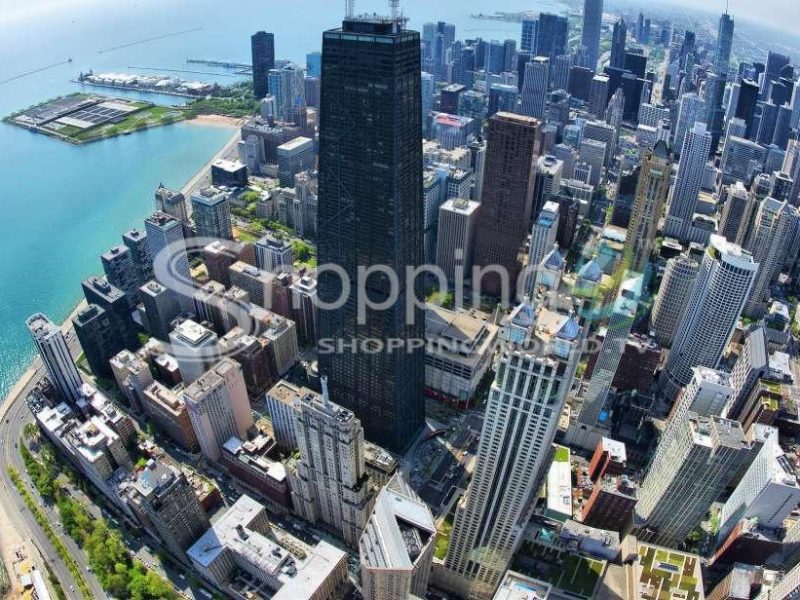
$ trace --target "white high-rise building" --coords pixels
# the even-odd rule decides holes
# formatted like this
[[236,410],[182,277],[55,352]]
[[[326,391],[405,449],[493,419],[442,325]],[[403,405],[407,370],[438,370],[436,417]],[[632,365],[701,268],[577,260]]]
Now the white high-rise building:
[[536,219],[532,228],[529,255],[529,265],[533,271],[537,269],[547,253],[552,250],[556,240],[559,218],[559,203],[552,201],[547,201],[544,204],[540,213]]
[[683,390],[680,398],[675,404],[670,417],[670,421],[681,421],[689,411],[702,416],[721,416],[724,410],[733,394],[733,390],[731,386],[730,375],[724,372],[706,367],[694,367],[691,381]]
[[662,391],[669,398],[675,398],[677,392],[691,380],[693,366],[716,367],[732,334],[751,289],[759,267],[750,253],[716,235],[712,235],[680,324],[661,380]]
[[773,530],[783,526],[784,519],[800,505],[800,487],[793,465],[778,444],[778,432],[775,428],[757,423],[754,426],[754,438],[764,444],[720,512],[720,526],[717,541],[722,542],[741,519],[757,519],[760,527]]
[[154,276],[158,282],[176,293],[182,311],[192,311],[193,307],[192,297],[193,287],[183,230],[183,223],[171,215],[161,212],[157,212],[147,218],[144,222],[148,245],[153,261]]
[[675,131],[675,135],[673,147],[682,151],[684,141],[687,132],[693,128],[695,123],[704,119],[706,111],[705,102],[697,93],[688,93],[681,96]]
[[663,345],[668,346],[672,344],[698,273],[700,269],[698,263],[685,255],[679,255],[668,260],[663,278],[651,314],[650,326],[657,341]]
[[607,149],[607,144],[597,140],[587,139],[583,139],[580,144],[579,151],[580,160],[587,163],[591,168],[588,179],[588,183],[593,186],[597,186],[600,182],[603,171]]
[[596,118],[602,118],[607,107],[609,92],[609,84],[610,80],[608,76],[603,74],[594,76],[590,83],[589,92],[588,111]]
[[747,467],[760,446],[744,435],[738,422],[716,417],[705,417],[689,412],[682,420],[666,430],[660,441],[649,470],[640,488],[635,513],[638,540],[676,548],[680,545],[705,516],[711,505],[740,470]]
[[202,454],[211,461],[217,461],[221,454],[221,448],[231,437],[246,440],[248,431],[254,424],[241,365],[232,359],[223,358],[183,391],[183,396]]
[[425,598],[434,553],[437,531],[433,517],[429,509],[398,472],[378,494],[373,511],[365,527],[359,543],[362,591],[365,600],[402,600],[412,597]]
[[790,126],[792,129],[796,129],[800,123],[800,81],[796,81],[794,86],[791,100],[792,114],[790,122]]
[[219,359],[219,341],[216,333],[192,320],[186,320],[176,326],[170,334],[171,354],[176,358],[184,383],[189,384],[199,377],[213,364]]
[[437,229],[436,264],[444,273],[448,281],[453,282],[457,281],[459,277],[463,277],[462,281],[470,277],[474,250],[475,229],[479,212],[479,202],[460,198],[454,198],[446,201],[439,209]]
[[676,177],[665,225],[665,234],[682,240],[686,239],[695,209],[712,143],[712,137],[705,124],[697,121],[685,135]]
[[70,353],[61,329],[42,313],[37,313],[26,319],[26,324],[48,373],[49,379],[66,402],[74,403],[80,397],[79,390],[82,384],[80,375]]
[[744,310],[745,315],[752,317],[759,317],[763,315],[770,296],[769,287],[780,272],[786,257],[792,246],[792,241],[797,233],[800,217],[798,210],[786,201],[780,201],[767,196],[760,204],[746,246],[752,252],[754,260],[760,265],[750,296]]
[[327,379],[323,378],[322,395],[309,391],[293,401],[295,435],[300,454],[296,472],[292,474],[292,492],[295,509],[302,517],[311,522],[320,521],[339,531],[345,543],[353,548],[357,545],[371,511],[374,501],[365,467],[363,426],[352,412],[330,401],[327,388]]
[[604,339],[588,385],[578,418],[579,422],[591,426],[596,424],[601,414],[627,342],[637,311],[643,279],[641,275],[630,273],[631,277],[622,283],[620,290],[612,307]]
[[769,372],[769,351],[767,335],[763,323],[754,326],[748,331],[740,353],[731,371],[730,379],[733,391],[731,399],[723,414],[727,418],[738,419],[755,384],[760,378]]
[[689,413],[702,417],[711,417],[722,416],[733,394],[729,374],[706,367],[693,367],[692,372],[692,378],[688,385],[680,392],[672,407],[661,439],[667,439],[675,435],[679,428],[682,427]]
[[645,103],[640,106],[638,118],[639,124],[651,127],[657,127],[660,120],[661,121],[669,121],[670,117],[670,113],[669,108],[661,106],[656,106],[649,103]]
[[291,272],[293,269],[293,252],[291,244],[286,240],[277,238],[268,234],[259,239],[254,246],[257,268],[271,273],[286,272]]
[[536,56],[525,65],[525,74],[523,86],[521,92],[521,114],[539,119],[543,119],[545,115],[545,104],[549,83],[550,62],[548,57],[542,56]]
[[575,316],[571,299],[554,296],[547,303],[519,305],[504,321],[503,337],[506,341],[497,359],[495,379],[491,386],[477,454],[476,466],[469,488],[457,505],[453,531],[445,565],[454,590],[466,597],[490,598],[502,577],[527,525],[531,498],[538,488],[548,467],[557,425],[576,370],[583,338],[583,327]]

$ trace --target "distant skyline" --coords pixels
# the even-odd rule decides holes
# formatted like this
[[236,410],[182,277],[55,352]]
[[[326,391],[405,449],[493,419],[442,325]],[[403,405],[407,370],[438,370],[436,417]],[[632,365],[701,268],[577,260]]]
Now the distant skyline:
[[[730,0],[728,11],[734,18],[744,19],[788,33],[793,34],[800,40],[797,29],[796,24],[800,18],[800,4],[794,0]],[[664,8],[670,5],[677,7],[684,7],[700,11],[720,14],[725,12],[726,4],[724,0],[713,0],[698,7],[696,0],[666,0]],[[613,11],[612,6],[631,4],[639,4],[630,0],[612,1],[606,4],[606,12]],[[652,6],[644,11],[655,10]]]

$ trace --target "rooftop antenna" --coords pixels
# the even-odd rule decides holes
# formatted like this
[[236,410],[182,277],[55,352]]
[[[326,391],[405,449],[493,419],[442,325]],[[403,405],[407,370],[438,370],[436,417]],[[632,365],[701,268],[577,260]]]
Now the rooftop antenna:
[[399,0],[389,0],[390,13],[393,29],[396,33],[400,26],[399,20],[400,18],[399,4]]
[[346,18],[350,18],[354,17],[355,9],[355,0],[346,0]]

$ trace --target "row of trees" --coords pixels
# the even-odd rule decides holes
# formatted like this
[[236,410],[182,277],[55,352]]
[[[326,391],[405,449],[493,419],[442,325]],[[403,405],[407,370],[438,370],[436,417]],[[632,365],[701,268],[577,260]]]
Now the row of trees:
[[36,459],[25,445],[21,443],[20,450],[27,471],[40,495],[47,501],[55,504],[64,530],[87,554],[89,562],[101,585],[111,596],[136,600],[178,599],[178,595],[168,583],[156,573],[145,568],[142,563],[131,556],[118,531],[109,527],[104,520],[94,518],[82,504],[72,498],[58,482],[66,477],[65,470],[56,458],[50,445],[42,446],[41,460]]

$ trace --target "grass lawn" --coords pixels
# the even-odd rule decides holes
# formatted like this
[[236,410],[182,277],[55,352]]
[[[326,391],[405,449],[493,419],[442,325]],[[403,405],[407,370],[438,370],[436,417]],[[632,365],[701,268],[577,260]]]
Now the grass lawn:
[[447,553],[453,526],[453,517],[450,513],[441,524],[439,528],[436,543],[435,552],[434,554],[437,559],[444,559]]
[[248,243],[253,243],[258,240],[258,237],[246,231],[236,228],[234,228],[234,236],[238,241]]

